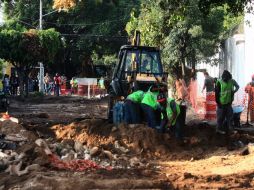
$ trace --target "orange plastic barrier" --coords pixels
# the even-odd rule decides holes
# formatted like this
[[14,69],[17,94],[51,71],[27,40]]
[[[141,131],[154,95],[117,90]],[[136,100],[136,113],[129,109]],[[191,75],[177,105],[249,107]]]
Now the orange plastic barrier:
[[82,95],[81,96],[85,94],[85,86],[83,85],[78,85],[78,95]]
[[65,83],[60,86],[60,91],[62,95],[66,94],[66,84]]
[[215,120],[216,118],[216,107],[217,109],[215,98],[215,94],[214,92],[210,92],[206,94],[205,109],[205,119],[210,120]]

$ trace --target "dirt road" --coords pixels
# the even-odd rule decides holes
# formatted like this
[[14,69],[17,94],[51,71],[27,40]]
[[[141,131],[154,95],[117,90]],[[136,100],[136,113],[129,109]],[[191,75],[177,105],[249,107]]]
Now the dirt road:
[[[106,117],[107,103],[106,99],[100,100],[88,100],[78,97],[37,97],[24,101],[12,100],[10,114],[20,120],[19,125],[8,121],[0,122],[0,133],[9,134],[22,134],[27,140],[23,143],[19,143],[17,149],[13,151],[20,155],[24,153],[21,170],[32,164],[36,164],[38,168],[31,170],[25,174],[18,176],[13,172],[5,172],[0,169],[0,189],[137,189],[237,189],[254,189],[254,154],[253,147],[254,137],[247,134],[236,134],[230,138],[230,144],[226,137],[216,135],[213,127],[194,119],[193,115],[188,116],[191,120],[186,128],[186,145],[179,144],[171,135],[160,134],[144,125],[129,126],[123,125],[115,126],[107,122]],[[52,152],[59,157],[68,161],[77,159],[81,160],[88,159],[93,161],[103,169],[88,169],[78,172],[76,168],[61,168],[50,159],[34,142],[38,137],[46,142]],[[4,152],[11,155],[10,151]]]

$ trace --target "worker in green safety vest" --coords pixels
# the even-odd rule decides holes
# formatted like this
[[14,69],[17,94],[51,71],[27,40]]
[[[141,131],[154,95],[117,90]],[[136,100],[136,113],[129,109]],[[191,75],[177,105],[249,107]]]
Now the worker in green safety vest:
[[236,81],[232,78],[232,76],[230,72],[226,70],[225,69],[222,75],[222,79],[216,81],[215,90],[215,94],[217,106],[217,125],[216,132],[221,134],[225,134],[229,131],[232,130],[232,120],[233,116],[232,103],[234,99],[234,94],[238,91],[239,87],[239,86]]
[[148,126],[152,128],[156,128],[160,123],[160,115],[159,104],[157,101],[157,95],[159,94],[159,90],[157,86],[158,85],[154,85],[149,88],[149,89],[144,95],[144,96],[141,102],[141,107],[145,115]]
[[141,105],[140,105],[142,101],[144,96],[144,92],[142,90],[138,90],[128,95],[125,101],[124,106],[124,120],[126,124],[137,124],[141,123]]
[[174,133],[176,138],[182,140],[183,136],[183,126],[181,126],[180,117],[179,118],[180,112],[180,106],[176,103],[175,99],[171,98],[165,98],[167,97],[163,94],[159,94],[157,97],[157,100],[160,104],[162,112],[161,116],[162,118],[160,126],[160,132],[164,133],[168,127],[173,133]]

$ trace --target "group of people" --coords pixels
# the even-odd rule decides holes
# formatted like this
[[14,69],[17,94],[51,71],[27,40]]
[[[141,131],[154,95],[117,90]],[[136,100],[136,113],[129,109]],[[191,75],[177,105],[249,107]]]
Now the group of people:
[[125,123],[130,124],[142,123],[143,113],[144,115],[149,127],[158,130],[158,132],[164,133],[168,130],[172,131],[177,139],[182,140],[183,138],[183,124],[180,123],[179,116],[181,111],[178,103],[172,98],[166,98],[166,96],[160,89],[157,85],[154,85],[149,88],[147,92],[144,92],[140,90],[134,92],[128,95],[125,101],[124,106],[124,119]]
[[10,77],[9,76],[8,74],[5,74],[3,80],[2,79],[3,90],[5,94],[13,95],[17,95],[18,93],[19,81],[18,76],[13,73],[12,73]]
[[[134,92],[128,95],[125,101],[124,106],[124,119],[126,124],[132,124],[141,123],[144,115],[149,127],[153,128],[163,133],[169,129],[175,134],[176,138],[183,139],[183,127],[184,123],[181,122],[182,119],[180,118],[181,112],[181,107],[174,98],[166,98],[165,94],[161,92],[157,86],[153,85],[149,89],[146,93],[140,90]],[[210,100],[215,102],[216,106],[215,107],[217,122],[216,132],[220,134],[224,134],[229,133],[233,130],[232,123],[233,117],[233,113],[232,104],[234,100],[234,94],[238,91],[239,87],[238,83],[232,78],[232,75],[229,71],[225,70],[222,74],[221,79],[215,79],[209,76],[208,72],[204,72],[205,78],[205,83],[202,91],[206,89],[206,101],[209,102]],[[247,85],[245,89],[249,94],[249,103],[252,111],[251,116],[251,120],[254,121],[254,74],[252,77],[252,81]],[[179,82],[178,90],[180,91],[184,87]],[[185,94],[181,92],[182,98],[184,98]]]
[[60,94],[60,86],[63,84],[65,84],[67,79],[66,78],[63,74],[63,76],[60,76],[57,72],[55,75],[52,80],[48,73],[47,72],[44,78],[44,83],[45,93],[46,95],[50,95],[53,90],[54,94],[54,95],[59,96]]

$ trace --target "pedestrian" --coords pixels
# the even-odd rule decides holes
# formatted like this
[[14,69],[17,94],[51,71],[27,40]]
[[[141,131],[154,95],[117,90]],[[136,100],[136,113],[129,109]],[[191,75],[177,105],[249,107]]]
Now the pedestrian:
[[189,95],[191,104],[194,110],[197,111],[197,87],[198,89],[197,84],[196,75],[196,71],[197,70],[193,69],[191,71],[191,77],[190,84],[188,90],[189,88]]
[[61,78],[57,72],[54,78],[54,94],[57,96],[59,96],[60,87],[61,83]]
[[185,81],[182,79],[178,77],[175,83],[176,89],[177,100],[184,101],[188,98],[188,92]]
[[11,94],[13,95],[17,95],[17,89],[19,84],[18,79],[18,77],[14,74],[16,73],[12,73],[10,79],[10,84]]
[[254,122],[254,73],[252,76],[252,81],[250,83],[249,82],[245,88],[245,92],[248,93],[248,109],[250,116],[250,121],[253,122]]
[[142,119],[141,118],[141,103],[143,99],[144,95],[144,92],[140,90],[137,91],[132,93],[128,95],[124,103],[124,120],[126,124],[137,124],[141,123]]
[[9,76],[8,74],[5,74],[2,82],[3,86],[3,89],[4,93],[9,95],[10,93],[10,85],[9,87],[10,83]]
[[213,77],[209,76],[208,72],[205,71],[204,74],[205,79],[202,91],[202,93],[203,93],[205,89],[206,91],[205,111],[205,119],[210,120],[212,120],[216,118],[216,109],[215,92],[215,81]]
[[144,95],[144,96],[141,102],[141,107],[145,115],[146,119],[147,123],[148,121],[148,126],[151,128],[155,128],[159,126],[160,120],[160,112],[159,105],[157,101],[157,95],[159,94],[159,90],[157,86],[155,85],[154,85],[149,88],[149,89]]
[[71,94],[76,94],[77,93],[78,83],[77,79],[74,77],[73,76],[70,82],[71,86]]
[[50,86],[50,81],[51,79],[48,73],[45,74],[47,75],[45,75],[43,80],[44,82],[45,94],[48,95],[49,94]]
[[234,99],[234,94],[238,91],[239,87],[239,86],[236,81],[232,78],[232,76],[230,72],[226,70],[224,70],[222,76],[220,80],[217,80],[215,88],[215,95],[217,106],[217,127],[216,132],[220,134],[226,134],[226,132],[228,132],[232,131],[232,122],[233,116],[232,103]]
[[102,97],[103,96],[104,98],[105,94],[105,88],[104,79],[105,78],[101,77],[98,84],[99,84],[100,93],[100,97]]
[[180,118],[180,107],[173,98],[169,98],[167,99],[165,95],[165,94],[160,93],[157,97],[157,100],[161,106],[162,118],[160,126],[159,132],[164,133],[167,129],[168,128],[175,136],[178,140],[183,140],[183,126],[181,125]]

